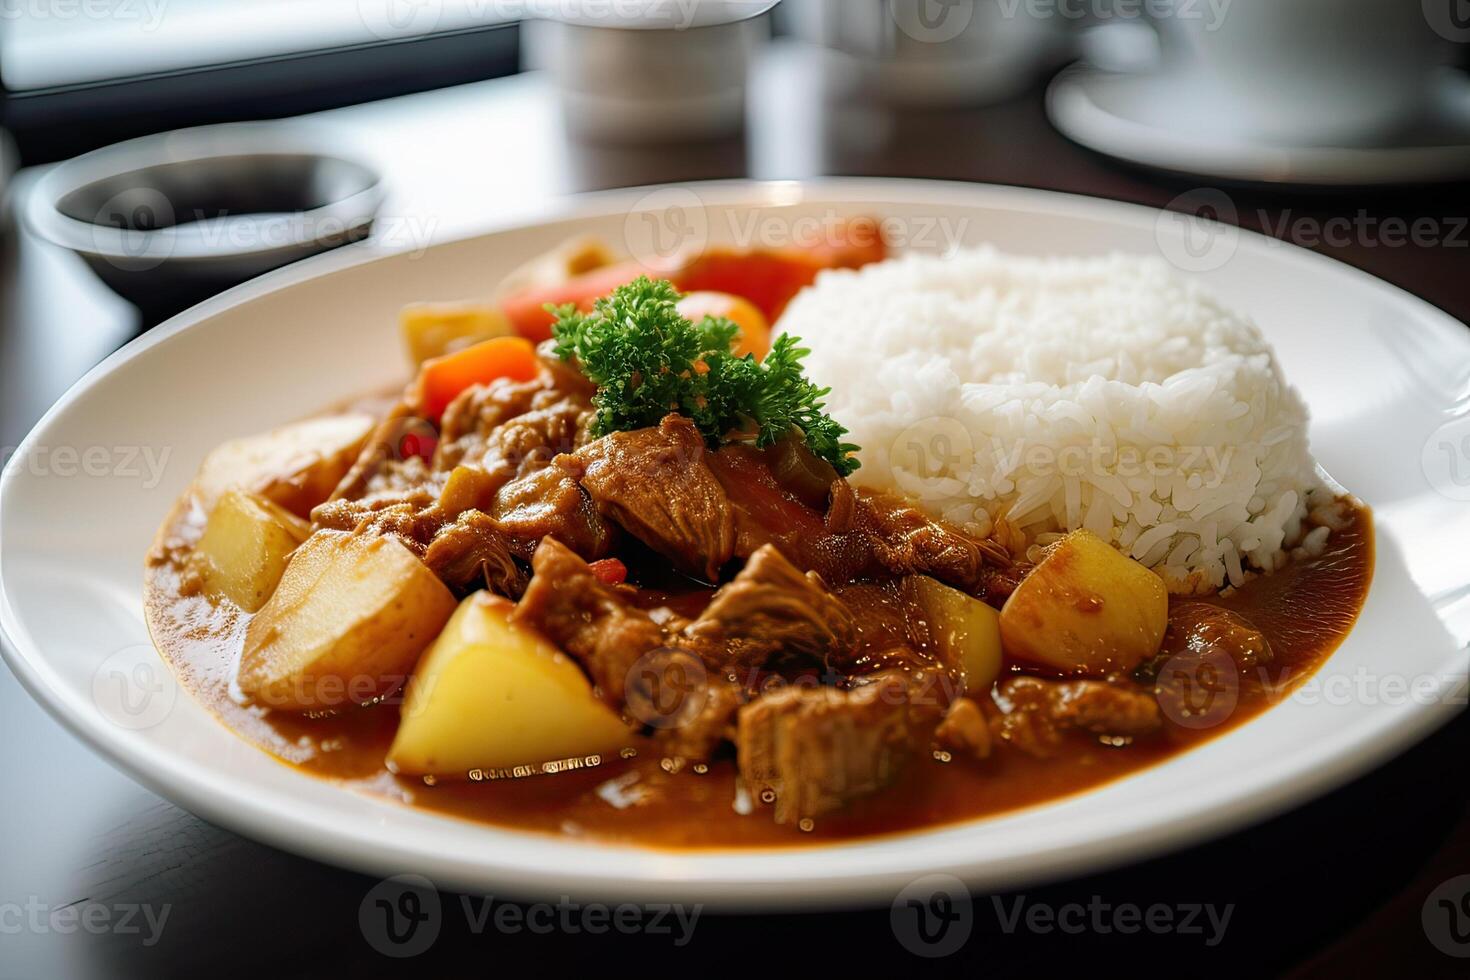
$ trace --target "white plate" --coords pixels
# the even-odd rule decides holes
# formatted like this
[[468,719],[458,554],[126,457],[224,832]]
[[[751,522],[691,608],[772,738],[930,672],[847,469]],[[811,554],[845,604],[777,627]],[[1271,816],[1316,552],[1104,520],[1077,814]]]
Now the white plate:
[[[1465,438],[1470,332],[1434,308],[1359,271],[1255,235],[1182,223],[1176,215],[1072,196],[975,185],[858,180],[794,184],[725,183],[597,195],[571,202],[555,219],[396,255],[349,249],[293,265],[210,300],[129,345],[86,377],[38,425],[0,480],[0,611],[10,665],[30,691],[75,733],[158,792],[207,819],[290,851],[375,874],[420,873],[444,887],[534,896],[703,902],[743,908],[886,901],[919,875],[949,871],[982,891],[1088,871],[1181,846],[1302,802],[1400,751],[1448,718],[1464,700],[1466,639],[1470,634],[1470,508]],[[682,853],[589,844],[485,827],[355,794],[282,766],[234,736],[188,696],[176,696],[148,643],[140,608],[143,556],[159,523],[205,453],[219,441],[312,413],[335,399],[402,379],[394,312],[407,301],[480,295],[511,266],[573,233],[595,232],[645,251],[656,227],[728,239],[754,231],[774,242],[804,219],[862,212],[895,218],[901,232],[939,247],[943,231],[1027,253],[1095,254],[1113,250],[1164,255],[1195,269],[1228,300],[1257,317],[1315,412],[1313,442],[1324,467],[1377,508],[1377,575],[1360,624],[1320,674],[1343,690],[1289,701],[1191,753],[1091,792],[1013,815],[902,836],[795,850]],[[132,446],[169,454],[158,483],[123,466]],[[122,676],[161,685],[149,700],[120,708],[113,685]],[[1385,678],[1418,683],[1417,696],[1401,697]],[[1460,760],[1446,760],[1446,778],[1458,778]]]

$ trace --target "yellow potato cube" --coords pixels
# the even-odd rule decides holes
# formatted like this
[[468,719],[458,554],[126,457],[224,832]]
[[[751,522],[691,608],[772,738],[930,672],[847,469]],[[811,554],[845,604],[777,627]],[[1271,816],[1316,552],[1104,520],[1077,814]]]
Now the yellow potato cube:
[[190,559],[190,567],[198,576],[206,594],[227,599],[247,612],[256,612],[272,595],[294,551],[310,535],[310,525],[267,500],[240,490],[229,490],[220,498]]
[[405,682],[422,652],[431,644],[455,609],[455,598],[439,579],[397,539],[326,530],[313,534],[295,553],[274,593],[248,625],[238,678],[240,689],[259,705],[288,710],[319,711],[372,702],[393,692]]
[[967,595],[926,576],[914,576],[907,580],[924,615],[930,639],[942,661],[963,666],[967,691],[974,693],[988,691],[998,677],[1002,668],[1001,639],[998,612],[983,601]]
[[269,432],[224,443],[207,456],[194,482],[194,494],[205,511],[211,510],[226,491],[235,487],[256,494],[300,517],[308,517],[311,509],[328,498],[356,460],[376,422],[371,416],[359,412],[318,417],[282,427]]
[[1001,643],[1006,656],[1071,675],[1103,676],[1131,671],[1159,650],[1167,624],[1168,594],[1159,575],[1121,553],[1090,531],[1078,530],[1056,543],[1005,603],[1000,616]]
[[554,771],[561,761],[605,757],[632,743],[634,735],[612,710],[594,696],[588,679],[577,664],[535,632],[515,626],[509,620],[512,604],[482,591],[466,598],[416,671],[403,705],[401,724],[388,756],[389,766],[401,774],[463,780],[472,770],[499,775]]

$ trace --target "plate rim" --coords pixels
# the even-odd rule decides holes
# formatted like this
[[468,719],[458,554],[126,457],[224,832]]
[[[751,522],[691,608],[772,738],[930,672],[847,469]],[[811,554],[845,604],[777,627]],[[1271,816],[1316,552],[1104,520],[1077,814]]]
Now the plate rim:
[[[818,877],[738,874],[737,860],[842,852],[917,840],[967,827],[963,823],[870,839],[799,848],[675,851],[577,841],[488,827],[506,840],[533,838],[566,855],[601,853],[642,855],[651,866],[667,855],[683,866],[726,865],[721,875],[662,867],[650,874],[566,864],[549,869],[503,860],[459,861],[414,842],[373,840],[371,848],[302,816],[251,802],[251,793],[230,790],[231,781],[211,774],[190,779],[189,767],[177,758],[160,767],[157,750],[119,738],[98,712],[71,703],[70,693],[48,679],[46,657],[15,615],[9,594],[0,588],[0,653],[27,692],[72,734],[149,789],[206,819],[284,850],[368,874],[380,874],[391,867],[425,873],[440,886],[466,891],[504,890],[523,895],[571,894],[618,901],[688,899],[719,909],[840,907],[889,900],[900,887],[927,873],[949,873],[989,890],[1089,873],[1167,852],[1251,825],[1322,794],[1411,747],[1462,710],[1446,696],[1410,711],[1386,713],[1353,744],[1335,749],[1319,766],[1273,781],[1261,777],[1159,825],[1145,826],[1015,860],[990,863],[828,867]],[[899,199],[904,203],[956,203],[956,196],[972,196],[974,206],[1089,217],[1111,224],[1157,222],[1164,209],[1085,195],[972,182],[852,177],[794,181],[717,180],[626,188],[557,198],[536,213],[433,239],[430,249],[555,223],[615,214],[657,190],[692,189],[709,208],[829,202],[835,206]],[[16,462],[69,407],[120,366],[220,313],[302,282],[416,250],[414,246],[384,247],[370,241],[307,259],[241,284],[177,315],[114,352],[69,388],[23,439],[0,477],[0,523],[10,488],[21,479]],[[1256,232],[1224,225],[1248,237],[1285,247],[1280,256],[1329,266],[1421,308],[1446,336],[1465,327],[1430,302],[1356,267]],[[1460,343],[1470,343],[1465,333],[1453,333]]]

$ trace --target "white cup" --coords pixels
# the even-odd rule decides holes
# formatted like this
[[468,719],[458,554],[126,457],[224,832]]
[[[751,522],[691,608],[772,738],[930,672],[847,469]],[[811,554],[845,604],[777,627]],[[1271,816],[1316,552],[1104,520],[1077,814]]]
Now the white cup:
[[1448,42],[1434,30],[1419,0],[1176,0],[1156,14],[1166,50],[1212,125],[1241,137],[1299,144],[1335,144],[1374,139],[1414,120],[1424,108],[1436,72],[1448,59]]

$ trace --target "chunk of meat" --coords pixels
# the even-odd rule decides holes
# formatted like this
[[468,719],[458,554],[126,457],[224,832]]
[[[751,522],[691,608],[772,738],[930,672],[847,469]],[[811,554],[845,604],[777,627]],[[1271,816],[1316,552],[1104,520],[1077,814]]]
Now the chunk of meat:
[[721,746],[735,741],[738,711],[747,701],[746,693],[742,686],[721,678],[709,677],[704,684],[700,709],[680,724],[658,732],[660,747],[666,756],[679,762],[701,762],[710,760]]
[[972,594],[980,587],[987,559],[998,565],[1009,564],[1008,554],[996,543],[970,537],[948,523],[933,519],[903,498],[862,489],[858,491],[859,503],[868,511],[875,560],[890,576],[925,574]]
[[850,610],[828,591],[816,573],[802,573],[773,546],[767,545],[756,551],[735,579],[719,591],[701,616],[683,630],[683,639],[715,671],[742,671],[762,666],[777,653],[807,656],[824,662],[833,659],[845,662],[858,644],[858,627]]
[[735,539],[734,521],[723,487],[706,466],[704,438],[689,418],[669,414],[654,428],[614,433],[590,443],[559,463],[590,494],[599,512],[672,561],[679,570],[708,582],[717,582],[722,566],[733,556]]
[[491,514],[500,530],[509,537],[518,556],[529,557],[545,537],[553,537],[579,555],[589,560],[601,559],[610,553],[616,540],[615,531],[598,513],[590,498],[575,480],[559,467],[548,466],[506,484],[496,493]]
[[851,691],[827,687],[793,686],[763,695],[739,710],[736,744],[740,770],[750,789],[759,794],[774,793],[776,822],[790,823],[818,817],[889,786],[912,760],[928,747],[944,710],[929,698],[913,697],[913,677],[889,673]]
[[483,456],[485,443],[501,425],[532,410],[534,400],[548,392],[548,378],[544,376],[528,381],[517,381],[507,378],[498,379],[486,385],[475,385],[462,392],[445,410],[440,423],[440,437],[436,451],[436,463],[440,469],[451,469],[469,459]]
[[1170,604],[1166,633],[1155,663],[1162,663],[1171,657],[1183,655],[1204,657],[1219,653],[1226,655],[1243,671],[1270,662],[1274,656],[1267,637],[1240,614],[1220,606],[1198,601],[1179,601]]
[[487,587],[498,594],[514,599],[522,595],[527,585],[527,576],[514,560],[507,542],[491,517],[477,510],[462,512],[452,523],[439,529],[428,545],[423,556],[424,563],[450,588],[462,593],[481,587]]
[[995,735],[1000,740],[1038,757],[1051,755],[1067,731],[1082,731],[1111,738],[1133,738],[1154,732],[1162,726],[1162,715],[1157,702],[1149,693],[1131,685],[1091,680],[1056,681],[1030,677],[1016,677],[1001,683],[994,698],[1002,713],[997,721]]
[[[502,424],[481,439],[462,439],[458,444],[464,451],[456,461],[457,465],[475,465],[504,482],[546,467],[559,455],[573,451],[585,441],[590,410],[587,404],[578,400],[560,399],[547,405],[534,407]],[[439,462],[447,464],[450,455],[444,455]]]
[[936,520],[900,498],[866,489],[855,489],[841,479],[828,486],[826,512],[819,511],[775,476],[770,452],[729,444],[710,456],[710,467],[725,489],[736,522],[736,556],[747,556],[766,544],[773,544],[799,568],[817,572],[834,587],[865,579],[927,574],[972,595],[981,589],[989,566],[1008,567],[1010,558],[998,543],[974,537],[945,522]]
[[580,663],[591,678],[600,697],[620,711],[624,707],[626,680],[641,657],[665,644],[665,632],[646,613],[631,606],[614,589],[600,581],[582,558],[552,537],[541,541],[532,560],[533,576],[512,616],[513,621],[536,629]]
[[327,501],[354,500],[399,494],[421,489],[431,481],[432,469],[420,453],[432,448],[435,432],[430,424],[415,417],[411,408],[405,403],[398,403],[362,444],[355,461],[336,486]]
[[976,759],[985,759],[991,754],[992,740],[988,722],[982,710],[976,702],[969,698],[960,698],[954,701],[935,733],[936,740],[940,745],[956,754]]

